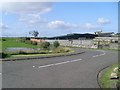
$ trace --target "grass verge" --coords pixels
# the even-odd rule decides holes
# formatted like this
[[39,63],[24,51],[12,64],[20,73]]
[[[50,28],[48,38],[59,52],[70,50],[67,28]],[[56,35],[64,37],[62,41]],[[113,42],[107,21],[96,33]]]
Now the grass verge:
[[[110,88],[108,89],[113,88],[114,88],[115,84],[120,80],[116,79],[110,79],[110,76],[113,71],[114,68],[119,66],[117,65],[119,64],[115,64],[111,66],[106,69],[101,73],[100,82],[102,88]],[[119,73],[119,72],[118,71],[118,73]],[[120,78],[120,75],[119,76]]]
[[66,53],[59,53],[47,54],[34,54],[22,55],[23,54],[19,55],[11,55],[10,58],[25,57],[29,57],[40,56],[55,56],[68,54],[73,52],[75,51],[70,51]]
[[67,54],[75,51],[73,51],[73,50],[69,48],[63,47],[60,46],[60,47],[48,50],[42,50],[38,51],[40,50],[29,51],[25,50],[24,52],[24,50],[22,51],[8,52],[6,52],[2,53],[2,58],[7,58],[20,57],[24,57],[37,56],[51,56],[60,55],[64,54],[62,55]]

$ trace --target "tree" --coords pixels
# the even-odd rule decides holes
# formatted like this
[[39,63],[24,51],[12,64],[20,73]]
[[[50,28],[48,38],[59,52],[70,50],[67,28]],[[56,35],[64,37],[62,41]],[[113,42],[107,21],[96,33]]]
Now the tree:
[[39,33],[40,32],[33,30],[35,31],[31,31],[28,33],[35,37],[38,37]]
[[40,46],[42,47],[40,48],[47,49],[50,47],[50,43],[48,42],[41,42]]
[[55,48],[59,47],[59,45],[60,45],[58,41],[55,41],[53,45],[54,45]]

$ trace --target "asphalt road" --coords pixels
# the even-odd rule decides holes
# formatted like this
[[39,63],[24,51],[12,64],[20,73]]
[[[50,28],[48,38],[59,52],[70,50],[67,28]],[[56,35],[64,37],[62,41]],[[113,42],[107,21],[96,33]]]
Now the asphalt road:
[[[99,71],[105,67],[112,64],[117,63],[118,59],[118,53],[116,52],[107,51],[103,51],[89,50],[85,49],[86,52],[82,54],[70,56],[62,57],[58,57],[42,59],[26,60],[28,61],[22,60],[24,61],[11,61],[3,62],[2,65],[2,84],[3,88],[99,88],[99,86],[97,80],[97,76]],[[79,48],[78,50],[80,50]]]

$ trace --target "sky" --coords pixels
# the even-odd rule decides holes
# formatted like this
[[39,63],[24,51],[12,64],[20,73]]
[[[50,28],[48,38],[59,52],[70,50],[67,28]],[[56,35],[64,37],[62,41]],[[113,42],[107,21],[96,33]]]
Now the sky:
[[29,33],[31,31],[36,30],[39,32],[39,36],[44,37],[50,37],[55,36],[64,35],[72,33],[93,33],[96,31],[102,30],[104,32],[113,32],[117,33],[118,31],[118,3],[116,2],[5,2],[7,3],[2,3],[0,6],[0,16],[2,19],[1,23],[0,24],[0,29],[2,33],[2,36],[13,37],[26,36],[30,36]]

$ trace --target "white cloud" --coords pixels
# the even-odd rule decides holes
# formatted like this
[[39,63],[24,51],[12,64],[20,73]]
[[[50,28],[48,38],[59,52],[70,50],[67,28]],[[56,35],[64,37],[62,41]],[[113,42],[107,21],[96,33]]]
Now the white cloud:
[[97,23],[101,25],[110,24],[110,20],[108,19],[102,18],[98,18],[97,21]]
[[47,22],[46,20],[47,19],[41,18],[39,14],[30,14],[26,15],[22,15],[19,20],[21,22],[27,23],[29,26],[35,25],[39,25],[43,24]]
[[71,29],[79,27],[75,24],[67,23],[63,21],[57,20],[56,21],[52,21],[48,23],[48,28],[53,29]]
[[91,23],[87,23],[81,26],[80,27],[87,30],[96,30],[100,28],[96,25]]
[[4,30],[8,29],[8,26],[2,23],[0,23],[0,30]]
[[80,25],[81,24],[77,24],[65,23],[67,22],[56,20],[58,21],[52,21],[48,23],[47,27],[50,29],[68,29],[69,30],[70,29],[77,30],[75,29],[80,30],[96,30],[100,29],[99,26],[95,25],[97,24],[88,23]]
[[2,7],[2,9],[4,13],[12,13],[16,14],[20,16],[18,21],[22,22],[28,26],[31,26],[35,24],[38,25],[38,24],[45,23],[46,21],[43,17],[42,19],[42,15],[51,11],[52,9],[53,3],[47,2],[11,2],[7,3],[4,3]]
[[51,9],[53,3],[49,3],[48,1],[48,3],[46,2],[42,3],[44,2],[10,2],[8,3],[4,3],[2,6],[2,10],[6,12],[9,12],[19,14],[43,14],[48,12],[51,11],[52,7]]
[[5,32],[7,28],[8,30],[8,26],[2,23],[0,23],[0,37],[2,37],[4,30]]

